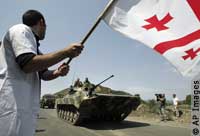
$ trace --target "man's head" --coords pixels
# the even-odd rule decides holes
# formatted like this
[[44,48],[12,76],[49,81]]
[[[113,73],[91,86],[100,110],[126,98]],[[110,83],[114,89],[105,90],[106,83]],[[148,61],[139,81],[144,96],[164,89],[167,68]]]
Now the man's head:
[[22,17],[23,24],[27,25],[27,26],[31,27],[34,32],[39,38],[41,40],[43,40],[45,37],[46,29],[46,25],[45,20],[42,14],[39,12],[35,10],[29,10],[25,12]]
[[173,98],[177,97],[176,96],[176,94],[173,94]]
[[165,98],[165,95],[163,94],[155,94],[157,102],[158,100],[159,102],[161,98]]

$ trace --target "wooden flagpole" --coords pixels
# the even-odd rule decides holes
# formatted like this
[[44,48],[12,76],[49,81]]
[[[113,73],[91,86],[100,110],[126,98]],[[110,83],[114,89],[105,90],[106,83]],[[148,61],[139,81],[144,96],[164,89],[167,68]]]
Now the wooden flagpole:
[[[95,29],[99,24],[100,23],[102,19],[112,6],[116,0],[110,0],[110,1],[102,12],[99,16],[96,21],[92,27],[88,32],[83,39],[82,38],[81,44],[84,44]],[[66,65],[67,63],[67,65],[71,62],[72,58],[71,58],[67,61]]]

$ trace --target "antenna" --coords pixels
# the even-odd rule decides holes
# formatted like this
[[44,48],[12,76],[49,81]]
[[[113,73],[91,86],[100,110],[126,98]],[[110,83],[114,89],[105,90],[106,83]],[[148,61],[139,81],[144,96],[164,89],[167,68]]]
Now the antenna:
[[72,81],[71,85],[73,86],[75,78],[75,74],[76,72],[73,73]]

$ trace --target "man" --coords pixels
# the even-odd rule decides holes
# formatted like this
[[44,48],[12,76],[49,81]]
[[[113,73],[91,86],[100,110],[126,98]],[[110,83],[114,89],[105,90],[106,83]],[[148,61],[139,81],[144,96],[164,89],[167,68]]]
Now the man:
[[36,122],[36,118],[39,111],[40,87],[40,79],[47,80],[51,80],[56,78],[60,76],[65,76],[69,70],[69,66],[64,63],[55,70],[48,70],[47,68],[61,61],[66,58],[73,58],[78,56],[81,52],[84,46],[78,43],[72,44],[62,50],[47,54],[42,54],[39,49],[39,40],[43,40],[45,38],[46,26],[45,20],[42,14],[35,10],[29,10],[24,13],[22,19],[24,24],[19,24],[14,26],[10,28],[4,37],[1,44],[0,49],[0,136],[33,136],[35,131]]
[[176,117],[179,117],[179,113],[178,104],[179,100],[176,95],[177,94],[173,94],[173,101],[174,109]]
[[75,81],[74,86],[75,87],[82,87],[82,81],[81,83],[80,78],[79,78]]
[[89,77],[86,77],[84,83],[83,83],[85,91],[87,91],[91,88],[91,84],[88,78]]
[[167,119],[166,112],[165,111],[166,101],[165,94],[156,94],[156,97],[159,104],[160,115],[161,117],[161,121],[166,121]]

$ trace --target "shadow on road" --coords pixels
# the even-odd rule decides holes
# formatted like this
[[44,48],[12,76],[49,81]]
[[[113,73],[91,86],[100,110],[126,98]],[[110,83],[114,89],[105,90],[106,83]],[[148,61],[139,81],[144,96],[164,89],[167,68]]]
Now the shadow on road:
[[103,121],[99,122],[99,121],[97,122],[93,121],[90,121],[86,122],[80,125],[83,127],[85,127],[89,129],[100,130],[111,130],[122,129],[131,128],[142,127],[149,126],[151,125],[147,123],[135,122],[130,121],[114,122],[107,122]]
[[36,133],[45,132],[47,130],[45,129],[36,129],[35,131]]

